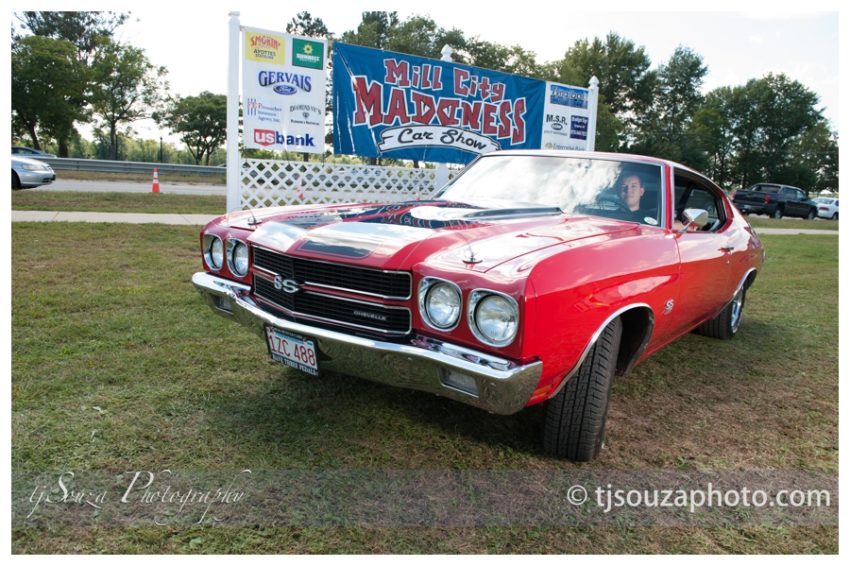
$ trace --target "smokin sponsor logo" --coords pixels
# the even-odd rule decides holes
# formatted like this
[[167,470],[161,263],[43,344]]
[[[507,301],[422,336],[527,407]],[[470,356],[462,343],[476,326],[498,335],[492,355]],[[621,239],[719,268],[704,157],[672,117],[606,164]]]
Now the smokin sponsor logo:
[[246,31],[245,36],[245,54],[247,59],[253,61],[261,63],[271,63],[281,65],[285,64],[284,37],[279,35],[258,32]]

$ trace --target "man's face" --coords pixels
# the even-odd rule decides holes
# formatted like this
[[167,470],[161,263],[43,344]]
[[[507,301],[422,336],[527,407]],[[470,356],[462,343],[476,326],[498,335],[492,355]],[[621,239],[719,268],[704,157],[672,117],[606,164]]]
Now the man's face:
[[637,211],[640,207],[640,201],[645,191],[641,184],[640,179],[636,176],[630,176],[623,179],[620,188],[620,195],[623,201],[631,211]]

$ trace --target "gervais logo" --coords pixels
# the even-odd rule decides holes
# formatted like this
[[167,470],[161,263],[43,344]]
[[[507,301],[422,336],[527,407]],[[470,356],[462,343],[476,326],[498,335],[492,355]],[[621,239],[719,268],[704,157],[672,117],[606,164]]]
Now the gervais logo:
[[315,69],[324,69],[324,45],[320,42],[293,38],[293,66]]
[[299,91],[310,92],[312,88],[312,80],[310,76],[296,73],[273,71],[259,71],[257,79],[259,85],[263,87],[271,87],[274,92],[281,95],[291,95]]

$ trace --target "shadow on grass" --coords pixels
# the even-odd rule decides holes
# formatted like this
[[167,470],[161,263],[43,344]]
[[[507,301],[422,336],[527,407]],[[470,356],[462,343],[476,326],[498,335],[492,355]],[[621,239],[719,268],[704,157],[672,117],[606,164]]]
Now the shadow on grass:
[[317,379],[281,369],[281,376],[244,395],[221,397],[209,417],[218,434],[230,437],[229,442],[263,452],[285,449],[295,460],[271,458],[279,463],[298,467],[315,465],[336,466],[372,465],[473,467],[494,465],[493,458],[509,461],[542,455],[539,444],[542,425],[540,407],[534,407],[509,416],[494,415],[470,406],[423,392],[402,389],[330,372]]

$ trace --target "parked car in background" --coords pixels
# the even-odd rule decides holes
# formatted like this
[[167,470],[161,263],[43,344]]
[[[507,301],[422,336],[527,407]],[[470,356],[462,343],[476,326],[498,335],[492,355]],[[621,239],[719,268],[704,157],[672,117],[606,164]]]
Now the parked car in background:
[[12,165],[11,180],[13,189],[31,188],[52,183],[56,177],[54,171],[49,164],[38,160],[16,155],[11,155]]
[[819,212],[816,203],[808,198],[804,191],[796,187],[785,185],[769,183],[758,183],[748,189],[736,191],[733,197],[733,203],[743,214],[764,214],[778,219],[784,216],[795,216],[813,220]]
[[12,155],[20,155],[26,157],[57,157],[53,154],[27,147],[19,146],[12,146]]
[[739,331],[746,294],[765,259],[760,239],[719,187],[698,172],[662,159],[603,153],[539,151],[497,151],[479,157],[430,201],[294,206],[239,212],[216,218],[203,228],[198,239],[203,268],[191,281],[212,310],[259,333],[274,360],[315,377],[326,370],[431,393],[500,414],[511,414],[531,405],[547,403],[542,443],[548,453],[582,462],[596,457],[602,445],[613,380],[671,342],[693,330],[713,338],[730,339]]
[[818,209],[818,217],[825,218],[836,220],[839,218],[839,198],[823,197],[818,197],[813,200],[817,203]]

